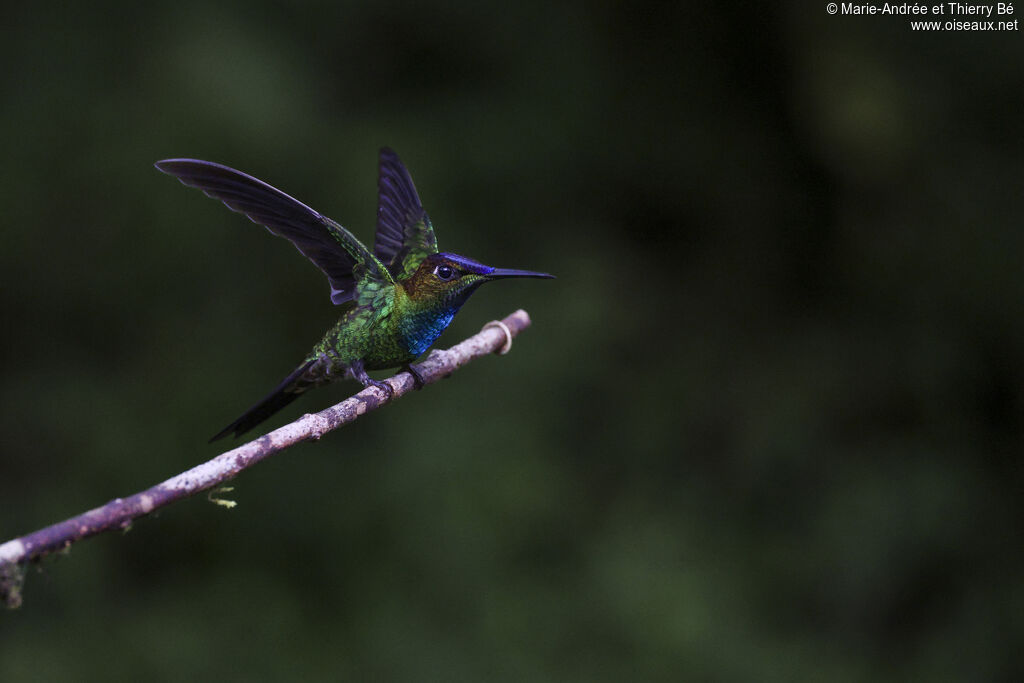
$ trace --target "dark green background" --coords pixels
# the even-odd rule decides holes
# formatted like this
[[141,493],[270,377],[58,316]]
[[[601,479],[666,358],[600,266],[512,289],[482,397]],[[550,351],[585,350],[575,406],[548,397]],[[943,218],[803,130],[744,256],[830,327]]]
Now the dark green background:
[[[250,3],[93,3],[3,10],[0,187],[0,538],[7,539],[148,486],[220,452],[205,440],[273,386],[335,320],[325,279],[289,245],[151,167],[156,159],[185,155],[225,162],[275,184],[371,240],[378,146],[392,145],[408,163],[444,247],[496,265],[553,271],[559,280],[504,282],[480,290],[440,341],[446,347],[521,306],[535,321],[506,358],[485,359],[316,443],[292,449],[236,479],[233,512],[193,499],[136,524],[131,533],[93,539],[29,572],[22,610],[0,614],[0,680],[793,681],[1021,681],[1024,356],[1021,201],[1024,184],[1024,63],[1020,33],[912,33],[907,18],[828,16],[824,2],[725,7],[723,3],[301,3]],[[270,426],[338,401],[356,388],[351,382],[306,396]]]

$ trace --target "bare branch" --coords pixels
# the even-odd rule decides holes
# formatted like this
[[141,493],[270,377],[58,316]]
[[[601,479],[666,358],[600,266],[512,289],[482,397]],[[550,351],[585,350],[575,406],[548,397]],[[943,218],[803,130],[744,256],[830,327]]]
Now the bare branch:
[[[11,608],[20,605],[21,565],[52,552],[66,549],[79,540],[107,531],[128,528],[132,521],[178,500],[221,485],[267,457],[300,442],[318,439],[325,434],[389,402],[384,391],[372,386],[317,414],[307,414],[295,421],[130,497],[118,498],[92,510],[0,545],[0,599]],[[488,323],[482,331],[447,350],[434,351],[420,366],[425,385],[433,383],[447,376],[475,358],[507,350],[512,338],[531,324],[526,311],[518,310],[499,322]],[[414,389],[413,378],[407,371],[384,380],[394,389],[394,401]]]

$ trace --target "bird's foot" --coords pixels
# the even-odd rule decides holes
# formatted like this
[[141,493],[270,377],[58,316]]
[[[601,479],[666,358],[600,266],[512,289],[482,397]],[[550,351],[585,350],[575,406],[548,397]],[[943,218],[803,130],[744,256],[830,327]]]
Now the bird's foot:
[[376,387],[384,391],[388,400],[394,398],[394,388],[388,383],[370,378],[366,372],[361,361],[356,361],[350,367],[350,371],[353,377],[365,387],[372,386]]
[[413,378],[414,385],[414,389],[418,390],[423,388],[426,383],[425,379],[422,374],[420,367],[411,363],[404,365],[404,369],[410,373]]
[[389,401],[394,397],[394,389],[388,382],[370,379],[364,386],[374,386],[384,391]]

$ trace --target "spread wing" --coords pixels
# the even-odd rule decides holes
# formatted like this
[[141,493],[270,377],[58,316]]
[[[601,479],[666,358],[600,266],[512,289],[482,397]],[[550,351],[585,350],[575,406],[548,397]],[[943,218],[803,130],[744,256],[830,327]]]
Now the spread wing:
[[425,257],[438,251],[435,235],[429,218],[422,206],[411,177],[396,153],[388,148],[382,148],[379,155],[378,210],[374,252],[378,259],[385,264],[394,278],[399,279],[410,276]]
[[155,163],[158,169],[179,179],[183,184],[200,189],[208,196],[220,200],[230,209],[245,215],[254,222],[264,226],[272,233],[290,240],[296,248],[327,275],[331,288],[331,301],[337,305],[355,298],[364,284],[384,285],[394,281],[387,270],[358,239],[337,223],[275,188],[249,175],[213,162],[189,159],[167,159]]

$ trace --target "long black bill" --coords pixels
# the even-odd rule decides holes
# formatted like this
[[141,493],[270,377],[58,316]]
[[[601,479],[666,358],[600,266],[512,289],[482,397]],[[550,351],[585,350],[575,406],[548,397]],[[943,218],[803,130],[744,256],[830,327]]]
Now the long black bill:
[[514,278],[528,278],[555,279],[555,276],[546,273],[542,273],[524,270],[512,269],[506,269],[496,268],[486,276],[489,279]]

